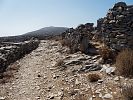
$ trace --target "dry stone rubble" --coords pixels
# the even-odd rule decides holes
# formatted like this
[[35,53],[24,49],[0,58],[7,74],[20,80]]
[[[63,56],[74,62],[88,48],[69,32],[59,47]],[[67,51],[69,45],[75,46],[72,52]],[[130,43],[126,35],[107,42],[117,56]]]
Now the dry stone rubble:
[[107,13],[106,17],[99,19],[98,22],[97,28],[102,32],[100,33],[102,38],[103,38],[103,43],[104,41],[106,45],[107,44],[111,49],[117,50],[115,51],[120,51],[122,49],[127,48],[131,48],[132,50],[133,46],[133,5],[128,5],[124,2],[119,2],[115,4],[113,8],[109,9],[108,13]]
[[6,43],[6,42],[1,43],[0,52],[0,72],[1,72],[5,71],[8,65],[14,62],[22,57],[26,54],[30,53],[30,52],[38,47],[39,43],[39,41],[37,40],[32,40],[28,41],[16,43],[12,43],[10,42]]

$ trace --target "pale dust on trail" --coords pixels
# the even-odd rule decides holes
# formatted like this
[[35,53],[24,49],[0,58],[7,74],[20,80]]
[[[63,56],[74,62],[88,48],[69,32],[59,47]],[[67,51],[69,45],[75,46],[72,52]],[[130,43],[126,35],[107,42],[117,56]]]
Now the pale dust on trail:
[[[57,74],[56,70],[52,69],[54,65],[59,59],[63,59],[64,57],[64,55],[59,53],[58,51],[62,48],[60,44],[57,41],[43,40],[40,44],[38,48],[23,58],[17,61],[17,63],[20,67],[18,70],[18,72],[14,73],[14,77],[12,82],[9,82],[4,84],[0,84],[0,97],[5,97],[6,99],[7,100],[46,100],[47,96],[49,95],[48,88],[48,87],[52,87],[52,89],[51,91],[55,93],[57,93],[62,90],[60,89],[62,88],[61,85],[59,85],[57,80],[53,80],[53,74]],[[59,98],[54,98],[54,100],[59,100]],[[59,73],[59,74],[63,74],[61,73]],[[55,85],[54,86],[53,88],[52,86]]]
[[[123,100],[121,94],[120,95],[119,81],[115,81],[114,78],[118,76],[110,76],[103,72],[97,71],[78,73],[74,73],[74,72],[82,67],[82,65],[75,65],[77,64],[72,65],[68,65],[65,70],[62,70],[63,66],[58,66],[58,62],[62,60],[64,61],[63,65],[65,65],[72,62],[73,61],[78,61],[78,59],[84,59],[86,60],[81,62],[85,64],[93,62],[94,64],[95,60],[94,57],[98,56],[91,56],[83,54],[79,52],[72,54],[68,54],[66,53],[68,49],[69,48],[64,47],[63,48],[59,42],[60,41],[48,40],[42,40],[38,48],[27,55],[13,64],[8,67],[14,68],[13,67],[17,65],[19,66],[19,67],[17,71],[13,73],[15,77],[11,78],[11,83],[10,81],[4,84],[0,84],[0,99],[7,100],[60,100],[86,100],[90,99],[94,96],[95,96],[95,100],[102,100],[103,96],[107,93],[114,97],[110,99],[103,99],[106,100]],[[88,81],[88,75],[90,74],[93,73],[97,74],[101,76],[103,81],[102,83],[98,84],[98,82],[93,83]],[[101,96],[98,96],[100,95],[96,93],[96,90],[100,91]]]

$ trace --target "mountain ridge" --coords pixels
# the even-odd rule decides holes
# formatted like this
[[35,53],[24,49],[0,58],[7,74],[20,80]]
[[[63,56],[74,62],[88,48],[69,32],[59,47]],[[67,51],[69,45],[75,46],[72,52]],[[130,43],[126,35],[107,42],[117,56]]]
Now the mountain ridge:
[[10,42],[23,41],[31,39],[32,37],[40,39],[44,39],[48,37],[59,35],[64,32],[69,28],[65,27],[57,27],[51,26],[49,27],[45,27],[34,31],[28,32],[24,34],[15,36],[10,36],[0,37],[0,42]]
[[52,26],[48,27],[45,27],[34,31],[23,34],[24,35],[58,35],[67,30],[69,28],[65,27],[59,27]]

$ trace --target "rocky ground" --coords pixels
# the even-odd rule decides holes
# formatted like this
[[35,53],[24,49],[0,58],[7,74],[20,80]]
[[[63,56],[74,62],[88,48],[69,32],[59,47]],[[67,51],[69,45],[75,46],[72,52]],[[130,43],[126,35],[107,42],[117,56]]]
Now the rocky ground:
[[[92,56],[83,54],[79,52],[73,54],[69,54],[67,53],[68,49],[66,47],[62,47],[60,43],[58,41],[50,40],[42,40],[38,48],[31,53],[25,56],[25,57],[10,65],[6,72],[4,74],[5,77],[2,79],[0,79],[1,84],[0,85],[0,100],[51,100],[49,99],[58,100],[124,100],[122,97],[120,90],[120,86],[121,82],[124,83],[125,79],[127,82],[127,79],[113,75],[115,68],[110,66],[111,65],[100,65],[99,62],[102,58],[98,55]],[[93,73],[97,74],[101,77],[95,82],[90,82],[88,76]]]

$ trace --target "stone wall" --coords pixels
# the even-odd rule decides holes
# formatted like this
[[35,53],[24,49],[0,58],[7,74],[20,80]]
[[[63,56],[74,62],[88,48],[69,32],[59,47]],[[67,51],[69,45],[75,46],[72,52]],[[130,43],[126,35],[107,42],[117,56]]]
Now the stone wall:
[[26,54],[30,53],[30,52],[38,47],[39,43],[39,41],[37,40],[29,40],[31,41],[27,41],[18,43],[10,43],[12,42],[6,43],[1,43],[0,46],[1,44],[0,49],[0,73],[5,71],[9,64],[10,64],[21,58]]
[[72,53],[79,51],[80,51],[87,54],[92,46],[89,41],[90,40],[91,40],[93,36],[92,31],[94,31],[93,23],[85,23],[87,24],[82,24],[80,25],[76,28],[75,29],[71,28],[67,30],[67,31],[62,34],[62,38],[66,40],[69,45],[71,52]]
[[106,17],[103,18],[98,20],[97,29],[101,31],[101,37],[103,37],[103,39],[104,43],[108,45],[111,49],[113,49],[117,51],[119,51],[125,48],[129,48],[133,49],[133,5],[127,5],[127,4],[123,2],[119,2],[115,4],[113,8],[109,9],[108,13],[107,13]]

